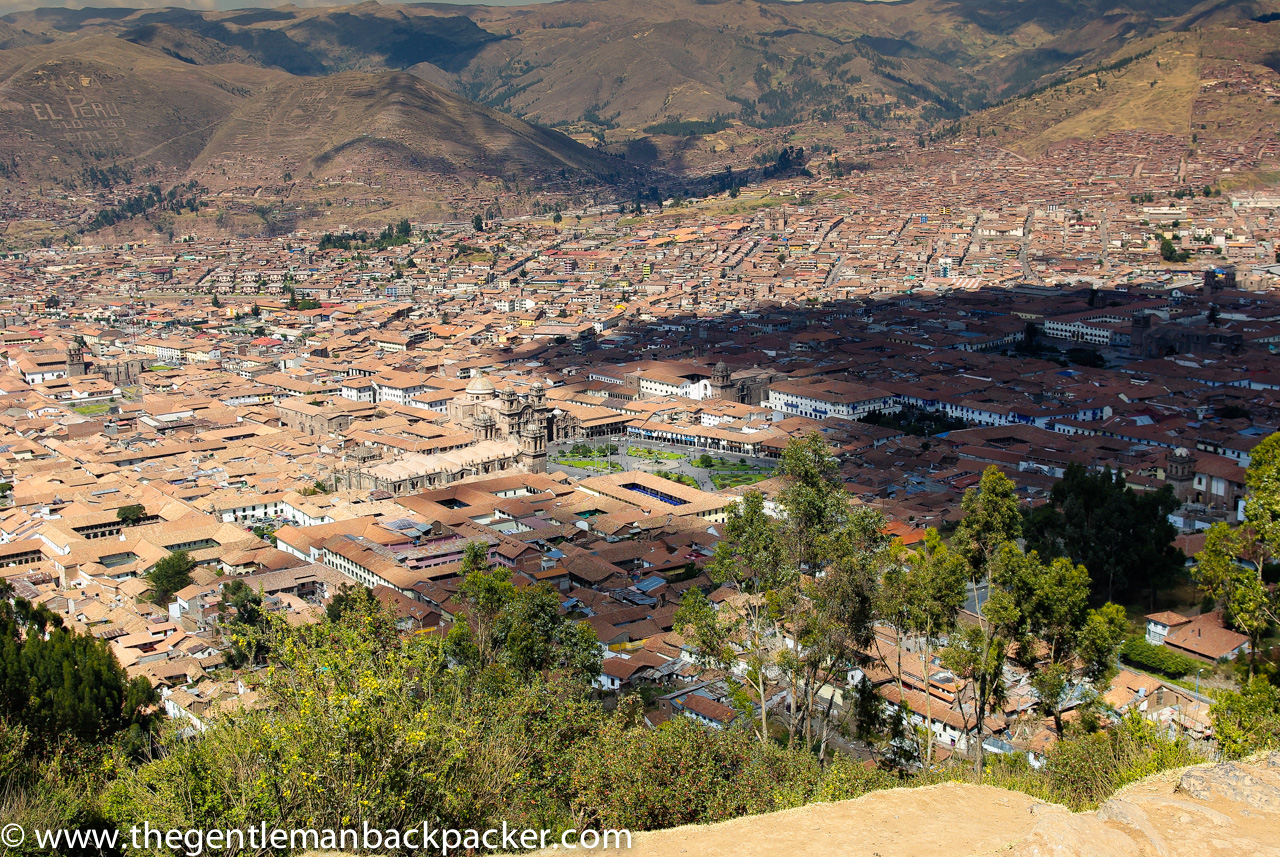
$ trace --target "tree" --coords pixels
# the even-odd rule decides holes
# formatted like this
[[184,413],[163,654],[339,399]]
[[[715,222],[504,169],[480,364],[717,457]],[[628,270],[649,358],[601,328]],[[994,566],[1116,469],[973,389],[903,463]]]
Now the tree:
[[1036,353],[1039,349],[1037,342],[1040,335],[1040,327],[1032,321],[1027,321],[1024,326],[1023,337],[1021,341],[1016,344],[1015,348],[1020,353]]
[[[1242,632],[1249,636],[1255,649],[1270,624],[1280,621],[1280,604],[1275,593],[1269,593],[1262,581],[1262,569],[1280,553],[1280,433],[1273,433],[1251,450],[1251,461],[1246,473],[1247,495],[1244,506],[1244,530],[1251,535],[1246,539],[1212,527],[1201,562],[1206,568],[1196,570],[1198,581],[1214,599],[1223,601],[1229,618]],[[1234,561],[1238,556],[1252,560],[1255,571],[1245,568]],[[1256,667],[1256,654],[1250,658],[1250,675]]]
[[228,654],[228,665],[237,668],[247,663],[259,665],[265,664],[269,647],[266,641],[266,632],[269,625],[269,619],[262,609],[262,594],[242,580],[233,580],[222,587],[219,614],[223,636],[231,642],[232,647]]
[[784,480],[784,486],[778,495],[778,502],[785,513],[788,535],[796,557],[803,567],[820,565],[819,548],[822,534],[835,532],[843,523],[849,511],[848,495],[840,479],[839,463],[829,449],[823,436],[817,432],[812,432],[804,437],[791,439],[784,448],[777,474]]
[[781,634],[788,640],[776,657],[781,676],[786,680],[790,697],[789,744],[802,737],[805,747],[817,746],[820,759],[825,761],[828,742],[845,714],[835,710],[835,677],[845,675],[873,639],[877,587],[885,568],[893,564],[898,553],[885,532],[885,519],[878,510],[862,506],[844,515],[840,529],[822,535],[818,550],[821,566],[810,569],[812,576],[800,577],[798,587],[778,590],[772,601]]
[[149,708],[159,699],[150,684],[143,676],[131,681],[104,641],[63,628],[61,619],[42,605],[36,605],[15,596],[7,581],[0,584],[0,717],[27,729],[45,750],[65,739],[96,743],[131,727],[150,728]]
[[1215,409],[1215,416],[1220,419],[1229,420],[1243,420],[1252,421],[1252,414],[1249,408],[1234,403],[1230,403],[1221,406]]
[[1188,251],[1179,251],[1168,237],[1161,237],[1160,244],[1160,254],[1163,260],[1167,262],[1178,263],[1186,262],[1190,256]]
[[156,604],[164,605],[168,604],[173,594],[192,583],[191,572],[197,564],[185,550],[179,550],[158,561],[149,573],[148,578],[155,590],[153,599]]
[[533,674],[557,670],[575,679],[593,680],[600,672],[600,652],[595,635],[589,625],[566,620],[560,611],[560,602],[555,592],[545,585],[517,589],[511,582],[509,568],[489,566],[486,543],[475,541],[467,545],[462,562],[463,581],[458,591],[460,601],[465,604],[464,621],[455,624],[445,641],[445,651],[456,664],[472,674],[486,675],[498,667],[520,680],[526,680]]
[[[935,652],[955,630],[957,618],[967,596],[966,584],[968,568],[964,559],[946,545],[935,528],[928,528],[922,545],[912,553],[888,563],[879,588],[877,614],[898,632],[900,645],[893,647],[896,664],[884,664],[896,677],[900,698],[905,698],[903,654],[903,640],[909,637],[920,646],[909,656],[918,658],[922,681],[928,682],[932,673]],[[931,731],[933,695],[926,690],[925,730],[916,734],[918,756],[927,769],[932,765],[934,740]]]
[[565,620],[560,611],[560,601],[555,591],[545,584],[518,589],[500,613],[495,624],[495,635],[505,664],[520,678],[553,669],[564,670],[577,678],[593,679],[600,674],[601,658],[597,638],[589,625]]
[[[991,585],[987,599],[978,606],[979,624],[959,628],[950,638],[941,655],[942,664],[958,676],[967,680],[972,695],[967,710],[962,701],[960,708],[970,738],[969,749],[974,755],[975,772],[981,777],[985,761],[984,742],[989,712],[1004,699],[1003,668],[1009,647],[1015,641],[1021,616],[1014,598],[1006,588]],[[1015,544],[1006,542],[987,567],[992,579],[1001,576],[1000,567],[1016,561],[1020,554]]]
[[48,309],[58,309],[61,304],[60,300],[55,293],[45,300],[45,307]]
[[212,298],[211,305],[214,309],[221,308],[222,304],[218,295],[215,293]]
[[116,515],[117,519],[126,527],[130,527],[138,525],[146,516],[145,506],[139,504],[131,504],[118,508]]
[[1219,748],[1227,759],[1242,758],[1260,750],[1275,750],[1280,748],[1280,689],[1261,676],[1254,676],[1238,691],[1226,691],[1218,694],[1210,710],[1210,714]]
[[780,602],[791,602],[799,578],[797,566],[787,560],[778,523],[765,514],[763,494],[752,489],[729,508],[724,530],[707,570],[713,582],[736,590],[740,594],[715,612],[695,600],[683,605],[676,615],[681,626],[692,625],[697,657],[705,664],[730,669],[736,661],[744,665],[744,679],[751,704],[757,707],[756,736],[763,742],[769,740],[767,685],[776,678],[778,667],[776,657],[780,644]]
[[1039,697],[1041,710],[1053,717],[1058,734],[1063,735],[1062,708],[1072,690],[1074,664],[1083,664],[1082,683],[1089,684],[1109,677],[1117,650],[1128,626],[1123,607],[1110,603],[1098,610],[1088,610],[1089,570],[1064,557],[1044,565],[1033,550],[1005,567],[1007,577],[1001,582],[1014,596],[1022,618],[1018,651],[1021,662],[1031,672],[1031,682]]
[[977,585],[988,575],[990,565],[1005,544],[1016,540],[1022,536],[1022,520],[1014,483],[992,464],[984,470],[979,485],[966,491],[962,498],[961,508],[964,516],[952,538],[952,546],[968,564],[971,580]]
[[1089,569],[1094,602],[1099,603],[1150,589],[1153,602],[1158,589],[1168,586],[1184,564],[1184,558],[1173,544],[1177,530],[1167,518],[1180,504],[1169,485],[1158,491],[1137,493],[1127,486],[1124,476],[1107,468],[1092,473],[1078,463],[1071,463],[1051,492],[1050,503],[1027,514],[1024,525],[1027,547],[1049,558],[1065,556]]
[[510,580],[510,570],[502,567],[494,568],[489,565],[487,545],[481,541],[472,541],[465,547],[461,568],[462,583],[458,590],[459,600],[467,607],[464,614],[467,621],[455,624],[449,635],[449,651],[456,660],[483,668],[495,663],[497,653],[496,626],[499,615],[516,591]]
[[1250,557],[1259,568],[1280,552],[1280,433],[1273,433],[1256,446],[1250,453],[1251,462],[1246,472],[1246,481],[1248,493],[1245,504],[1245,523],[1257,537],[1248,544]]
[[325,613],[329,621],[334,623],[339,622],[344,615],[354,610],[358,610],[372,597],[370,590],[366,587],[351,583],[343,583],[334,594],[326,606]]
[[561,223],[563,219],[562,214],[558,211],[553,214],[552,222],[557,225]]
[[[943,652],[943,664],[972,683],[973,695],[969,720],[975,739],[975,769],[981,775],[984,762],[983,736],[990,707],[1002,699],[1004,692],[1002,679],[1005,654],[1014,637],[1020,616],[1016,604],[1008,590],[998,585],[994,578],[1021,554],[1014,541],[1021,536],[1021,516],[1013,482],[993,465],[985,470],[978,486],[965,492],[961,505],[964,516],[952,539],[952,548],[965,560],[974,592],[979,623],[953,634]],[[985,582],[989,597],[983,602],[979,593]]]
[[1216,304],[1211,303],[1206,314],[1207,321],[1209,325],[1216,327],[1219,325],[1220,311]]
[[478,213],[473,216],[472,222],[473,228],[476,232],[480,232],[484,231],[484,220],[481,214]]

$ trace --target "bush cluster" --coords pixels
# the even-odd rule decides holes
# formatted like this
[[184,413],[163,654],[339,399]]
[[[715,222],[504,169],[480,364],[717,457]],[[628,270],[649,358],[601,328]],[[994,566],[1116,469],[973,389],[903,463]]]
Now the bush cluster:
[[986,784],[1024,792],[1048,801],[1064,805],[1075,811],[1094,809],[1124,786],[1161,771],[1199,763],[1206,760],[1185,741],[1172,740],[1158,731],[1155,725],[1132,715],[1107,731],[1074,734],[1058,742],[1048,754],[1041,770],[1032,769],[1024,757],[998,757],[989,764]]
[[1119,656],[1122,662],[1171,678],[1180,678],[1195,671],[1199,664],[1192,659],[1162,646],[1154,645],[1139,637],[1131,637],[1124,642],[1119,651]]

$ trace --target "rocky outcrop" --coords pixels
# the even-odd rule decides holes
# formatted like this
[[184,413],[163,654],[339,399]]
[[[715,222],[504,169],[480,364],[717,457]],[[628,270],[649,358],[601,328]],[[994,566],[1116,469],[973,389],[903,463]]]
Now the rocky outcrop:
[[952,784],[877,792],[852,801],[820,805],[700,827],[689,827],[636,835],[629,857],[762,857],[780,855],[803,857],[975,857],[997,853],[1014,857],[1280,857],[1280,752],[1240,762],[1209,764],[1159,774],[1123,789],[1095,812],[1073,814],[1063,807],[992,787]]
[[1275,776],[1280,773],[1280,753],[1271,753],[1263,763],[1264,767],[1262,776],[1240,763],[1224,763],[1206,768],[1193,769],[1184,774],[1179,785],[1179,790],[1199,800],[1210,801],[1220,798],[1264,811],[1280,811],[1280,787]]
[[1280,857],[1280,753],[1272,753],[1244,763],[1234,762],[1205,765],[1151,778],[1122,791],[1094,812],[1071,816],[1053,815],[1039,822],[1010,852],[1021,857],[1211,857],[1215,855],[1249,855],[1253,857]]

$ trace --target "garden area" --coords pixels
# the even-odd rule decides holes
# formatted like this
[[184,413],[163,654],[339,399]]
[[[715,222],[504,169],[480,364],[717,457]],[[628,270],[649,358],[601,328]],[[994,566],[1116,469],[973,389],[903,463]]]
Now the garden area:
[[664,479],[686,485],[690,487],[697,488],[701,487],[696,479],[689,475],[671,471],[657,471],[654,475]]
[[602,473],[610,473],[619,472],[623,469],[621,465],[609,459],[609,456],[618,454],[618,446],[614,444],[609,444],[593,447],[585,443],[575,443],[567,450],[562,451],[553,456],[556,464]]
[[696,466],[708,470],[710,478],[716,490],[753,484],[771,477],[774,469],[750,464],[746,458],[741,457],[735,462],[722,456],[713,457],[706,452],[691,462]]
[[653,450],[641,447],[632,446],[627,449],[627,454],[632,457],[646,459],[652,461],[677,461],[682,459],[686,456],[680,453],[657,450]]

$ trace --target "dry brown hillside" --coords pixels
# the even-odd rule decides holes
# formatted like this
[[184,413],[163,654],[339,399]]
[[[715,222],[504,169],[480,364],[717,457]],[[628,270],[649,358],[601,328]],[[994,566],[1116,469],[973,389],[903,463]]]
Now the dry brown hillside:
[[951,783],[919,788],[875,792],[855,800],[810,806],[706,826],[693,826],[635,835],[630,857],[828,857],[964,857],[999,854],[1015,857],[1277,857],[1280,853],[1280,752],[1237,763],[1211,764],[1162,773],[1127,787],[1094,812],[1077,814],[1022,794],[990,787]]
[[633,138],[662,122],[737,117],[751,125],[776,127],[840,112],[867,122],[866,108],[890,102],[896,111],[927,120],[956,116],[1078,68],[1104,62],[1137,40],[1221,24],[1241,25],[1278,8],[1276,0],[903,0],[892,2],[780,2],[757,0],[569,0],[523,6],[477,6],[364,2],[349,6],[199,11],[184,9],[39,9],[1,17],[0,42],[72,41],[94,33],[115,34],[195,64],[225,63],[233,56],[302,76],[409,70],[482,104],[540,123],[570,123],[612,140]]
[[[253,196],[262,187],[269,196],[298,198],[307,188],[320,195],[347,195],[314,187],[333,176],[345,181],[355,169],[361,185],[398,200],[410,195],[431,199],[445,176],[451,183],[434,196],[462,194],[471,178],[526,183],[619,179],[629,172],[628,165],[559,134],[474,103],[407,73],[350,73],[301,78],[279,70],[233,61],[198,66],[184,54],[238,56],[237,50],[156,24],[146,31],[150,45],[100,34],[72,41],[0,51],[0,152],[14,159],[21,178],[30,182],[57,180],[80,184],[84,170],[114,166],[167,187],[190,178],[218,192],[231,187]],[[289,177],[309,176],[306,188],[292,188]]]
[[999,134],[1010,149],[1033,156],[1064,140],[1088,138],[1126,130],[1142,130],[1190,139],[1195,132],[1208,139],[1245,140],[1280,123],[1280,106],[1270,94],[1280,83],[1279,22],[1246,26],[1216,26],[1136,41],[1102,65],[1079,70],[1053,85],[966,118],[965,124]]

